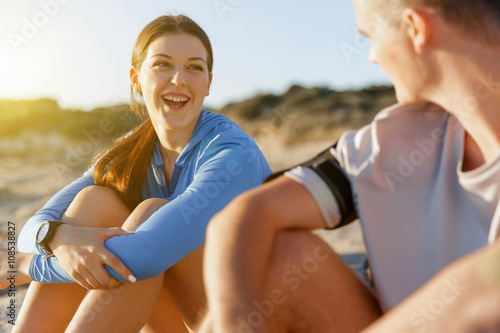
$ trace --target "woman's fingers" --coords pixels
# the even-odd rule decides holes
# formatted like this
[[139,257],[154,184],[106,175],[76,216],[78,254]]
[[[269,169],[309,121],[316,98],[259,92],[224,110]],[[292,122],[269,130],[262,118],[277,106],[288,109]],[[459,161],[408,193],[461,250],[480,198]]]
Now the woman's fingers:
[[89,266],[87,270],[83,272],[82,276],[87,282],[91,287],[91,289],[101,289],[108,288],[108,285],[112,279],[106,271],[103,266],[95,267],[91,267]]
[[[96,260],[98,261],[91,263],[85,263],[77,270],[73,271],[70,275],[76,282],[87,289],[96,289],[109,288],[117,285],[118,281],[111,277],[104,267],[105,261]],[[115,257],[118,263],[122,262]],[[116,267],[116,261],[114,266]]]
[[105,248],[104,241],[110,237],[126,235],[132,234],[120,228],[94,228],[75,227],[66,230],[70,235],[54,251],[63,269],[73,273],[69,275],[79,284],[88,289],[95,289],[106,288],[117,284],[116,280],[110,276],[104,267],[104,263],[111,267],[127,281],[135,282],[135,278],[130,270],[112,253]]
[[94,289],[91,284],[89,284],[85,278],[79,273],[75,271],[70,275],[75,281],[75,282],[79,284],[83,287],[90,290],[93,289]]
[[102,261],[104,262],[104,263],[112,268],[121,276],[127,281],[131,282],[135,282],[137,280],[136,279],[132,272],[125,266],[121,260],[117,258],[114,254],[106,250],[101,254]]
[[100,256],[92,251],[84,252],[73,252],[74,248],[64,253],[67,255],[58,260],[71,263],[69,272],[67,273],[78,283],[88,289],[97,289],[106,288],[111,278],[104,268]]
[[[102,261],[106,264],[112,268],[121,276],[127,281],[135,283],[136,279],[131,271],[125,266],[121,260],[116,257],[113,253],[104,248],[101,254]],[[133,232],[123,230],[123,229],[117,227],[115,228],[111,228],[101,229],[103,240],[116,236],[129,235],[133,234]]]
[[92,271],[95,278],[98,282],[102,289],[103,288],[109,288],[113,286],[114,285],[113,281],[117,281],[115,279],[111,277],[104,267],[105,266],[101,266]]
[[130,235],[134,233],[131,231],[126,231],[118,227],[113,227],[115,228],[105,228],[99,229],[100,233],[104,240],[115,236]]

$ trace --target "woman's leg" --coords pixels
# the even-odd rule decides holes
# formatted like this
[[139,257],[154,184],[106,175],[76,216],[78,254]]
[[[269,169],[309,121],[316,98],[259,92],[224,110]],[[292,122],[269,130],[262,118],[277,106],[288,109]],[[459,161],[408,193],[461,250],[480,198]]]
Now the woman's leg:
[[169,292],[187,327],[193,330],[200,324],[206,309],[206,296],[203,281],[203,256],[204,246],[201,246],[169,269],[165,273],[164,285]]
[[[66,331],[69,332],[137,332],[149,321],[151,325],[146,325],[145,329],[156,329],[160,326],[166,325],[159,331],[154,332],[186,332],[186,328],[176,322],[180,318],[175,313],[175,309],[170,306],[170,310],[161,310],[154,312],[160,316],[151,317],[160,295],[165,295],[162,291],[165,272],[153,278],[133,283],[123,283],[117,290],[91,290],[82,302]],[[155,198],[146,200],[139,205],[132,213],[122,227],[125,230],[132,230],[146,220],[150,215],[168,201]],[[159,301],[161,306],[168,299],[164,298]],[[162,319],[161,316],[168,316]],[[107,300],[104,305],[103,300]]]
[[[168,303],[161,308],[157,306],[154,311],[147,324],[142,330],[143,333],[158,332],[188,332],[186,326],[193,330],[198,327],[202,319],[206,309],[206,298],[202,275],[203,245],[173,266],[164,273],[164,287],[162,291],[166,296],[160,297],[159,303]],[[175,331],[171,325],[175,320],[184,322],[183,327],[178,327]],[[164,312],[169,306],[174,308],[178,311],[172,312]],[[165,330],[168,326],[172,330]],[[169,302],[166,302],[167,298]]]
[[142,333],[158,333],[162,332],[185,333],[189,333],[178,310],[169,293],[165,287],[163,287],[160,292],[160,296],[151,316],[145,326],[141,330]]
[[[36,282],[32,282],[29,288],[17,320],[15,332],[63,332],[69,323],[88,290],[77,284],[43,284]],[[76,226],[93,227],[114,227],[121,226],[131,212],[120,199],[116,192],[108,188],[97,186],[90,186],[81,191],[75,198],[61,219],[65,222]]]

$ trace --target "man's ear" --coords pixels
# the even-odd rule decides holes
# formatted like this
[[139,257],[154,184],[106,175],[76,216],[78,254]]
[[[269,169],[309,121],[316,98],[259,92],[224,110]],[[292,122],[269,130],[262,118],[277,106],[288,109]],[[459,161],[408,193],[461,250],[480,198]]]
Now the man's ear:
[[210,89],[213,77],[213,73],[211,72],[209,75],[209,80],[207,89],[206,94],[205,96],[209,96],[210,92]]
[[132,65],[129,72],[131,85],[134,91],[138,93],[142,93],[142,88],[139,82],[138,72],[136,70]]
[[429,44],[433,34],[434,20],[434,14],[423,8],[410,8],[412,7],[404,9],[402,17],[402,23],[413,46],[416,53],[420,54],[424,52],[426,48]]

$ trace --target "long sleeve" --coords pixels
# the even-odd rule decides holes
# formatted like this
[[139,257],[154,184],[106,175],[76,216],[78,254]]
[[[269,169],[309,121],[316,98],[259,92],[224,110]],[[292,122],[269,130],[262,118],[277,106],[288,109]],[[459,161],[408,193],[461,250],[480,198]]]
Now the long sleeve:
[[93,166],[83,174],[83,176],[77,179],[54,195],[45,205],[44,207],[28,220],[18,236],[18,247],[20,252],[33,253],[39,255],[46,255],[45,251],[40,248],[36,242],[36,235],[40,226],[44,221],[51,220],[60,220],[60,219],[77,194],[84,188],[95,184],[92,174],[93,174]]
[[[200,246],[204,244],[206,227],[211,218],[234,198],[241,193],[259,185],[270,172],[269,168],[258,148],[252,143],[225,145],[208,152],[200,160],[200,165],[194,177],[193,181],[184,192],[152,214],[148,220],[138,227],[132,235],[113,237],[105,241],[105,246],[119,258],[132,272],[138,280],[148,279],[157,275],[166,270]],[[55,257],[44,260],[35,256],[32,263],[31,275],[34,280],[47,283],[74,282],[60,267]],[[109,273],[118,280],[125,281],[111,267],[105,266]]]

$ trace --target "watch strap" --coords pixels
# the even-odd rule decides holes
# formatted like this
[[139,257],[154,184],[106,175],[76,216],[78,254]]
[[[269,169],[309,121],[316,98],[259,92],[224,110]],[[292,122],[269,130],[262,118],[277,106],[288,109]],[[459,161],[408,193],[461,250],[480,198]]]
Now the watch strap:
[[[55,256],[52,251],[48,245],[49,241],[51,240],[55,233],[56,229],[64,222],[58,221],[47,221],[42,224],[48,224],[49,228],[46,235],[45,236],[42,240],[38,240],[38,233],[37,236],[37,243],[43,251],[44,251],[48,254],[43,258],[46,259]],[[41,226],[39,230],[41,230],[42,226]]]

